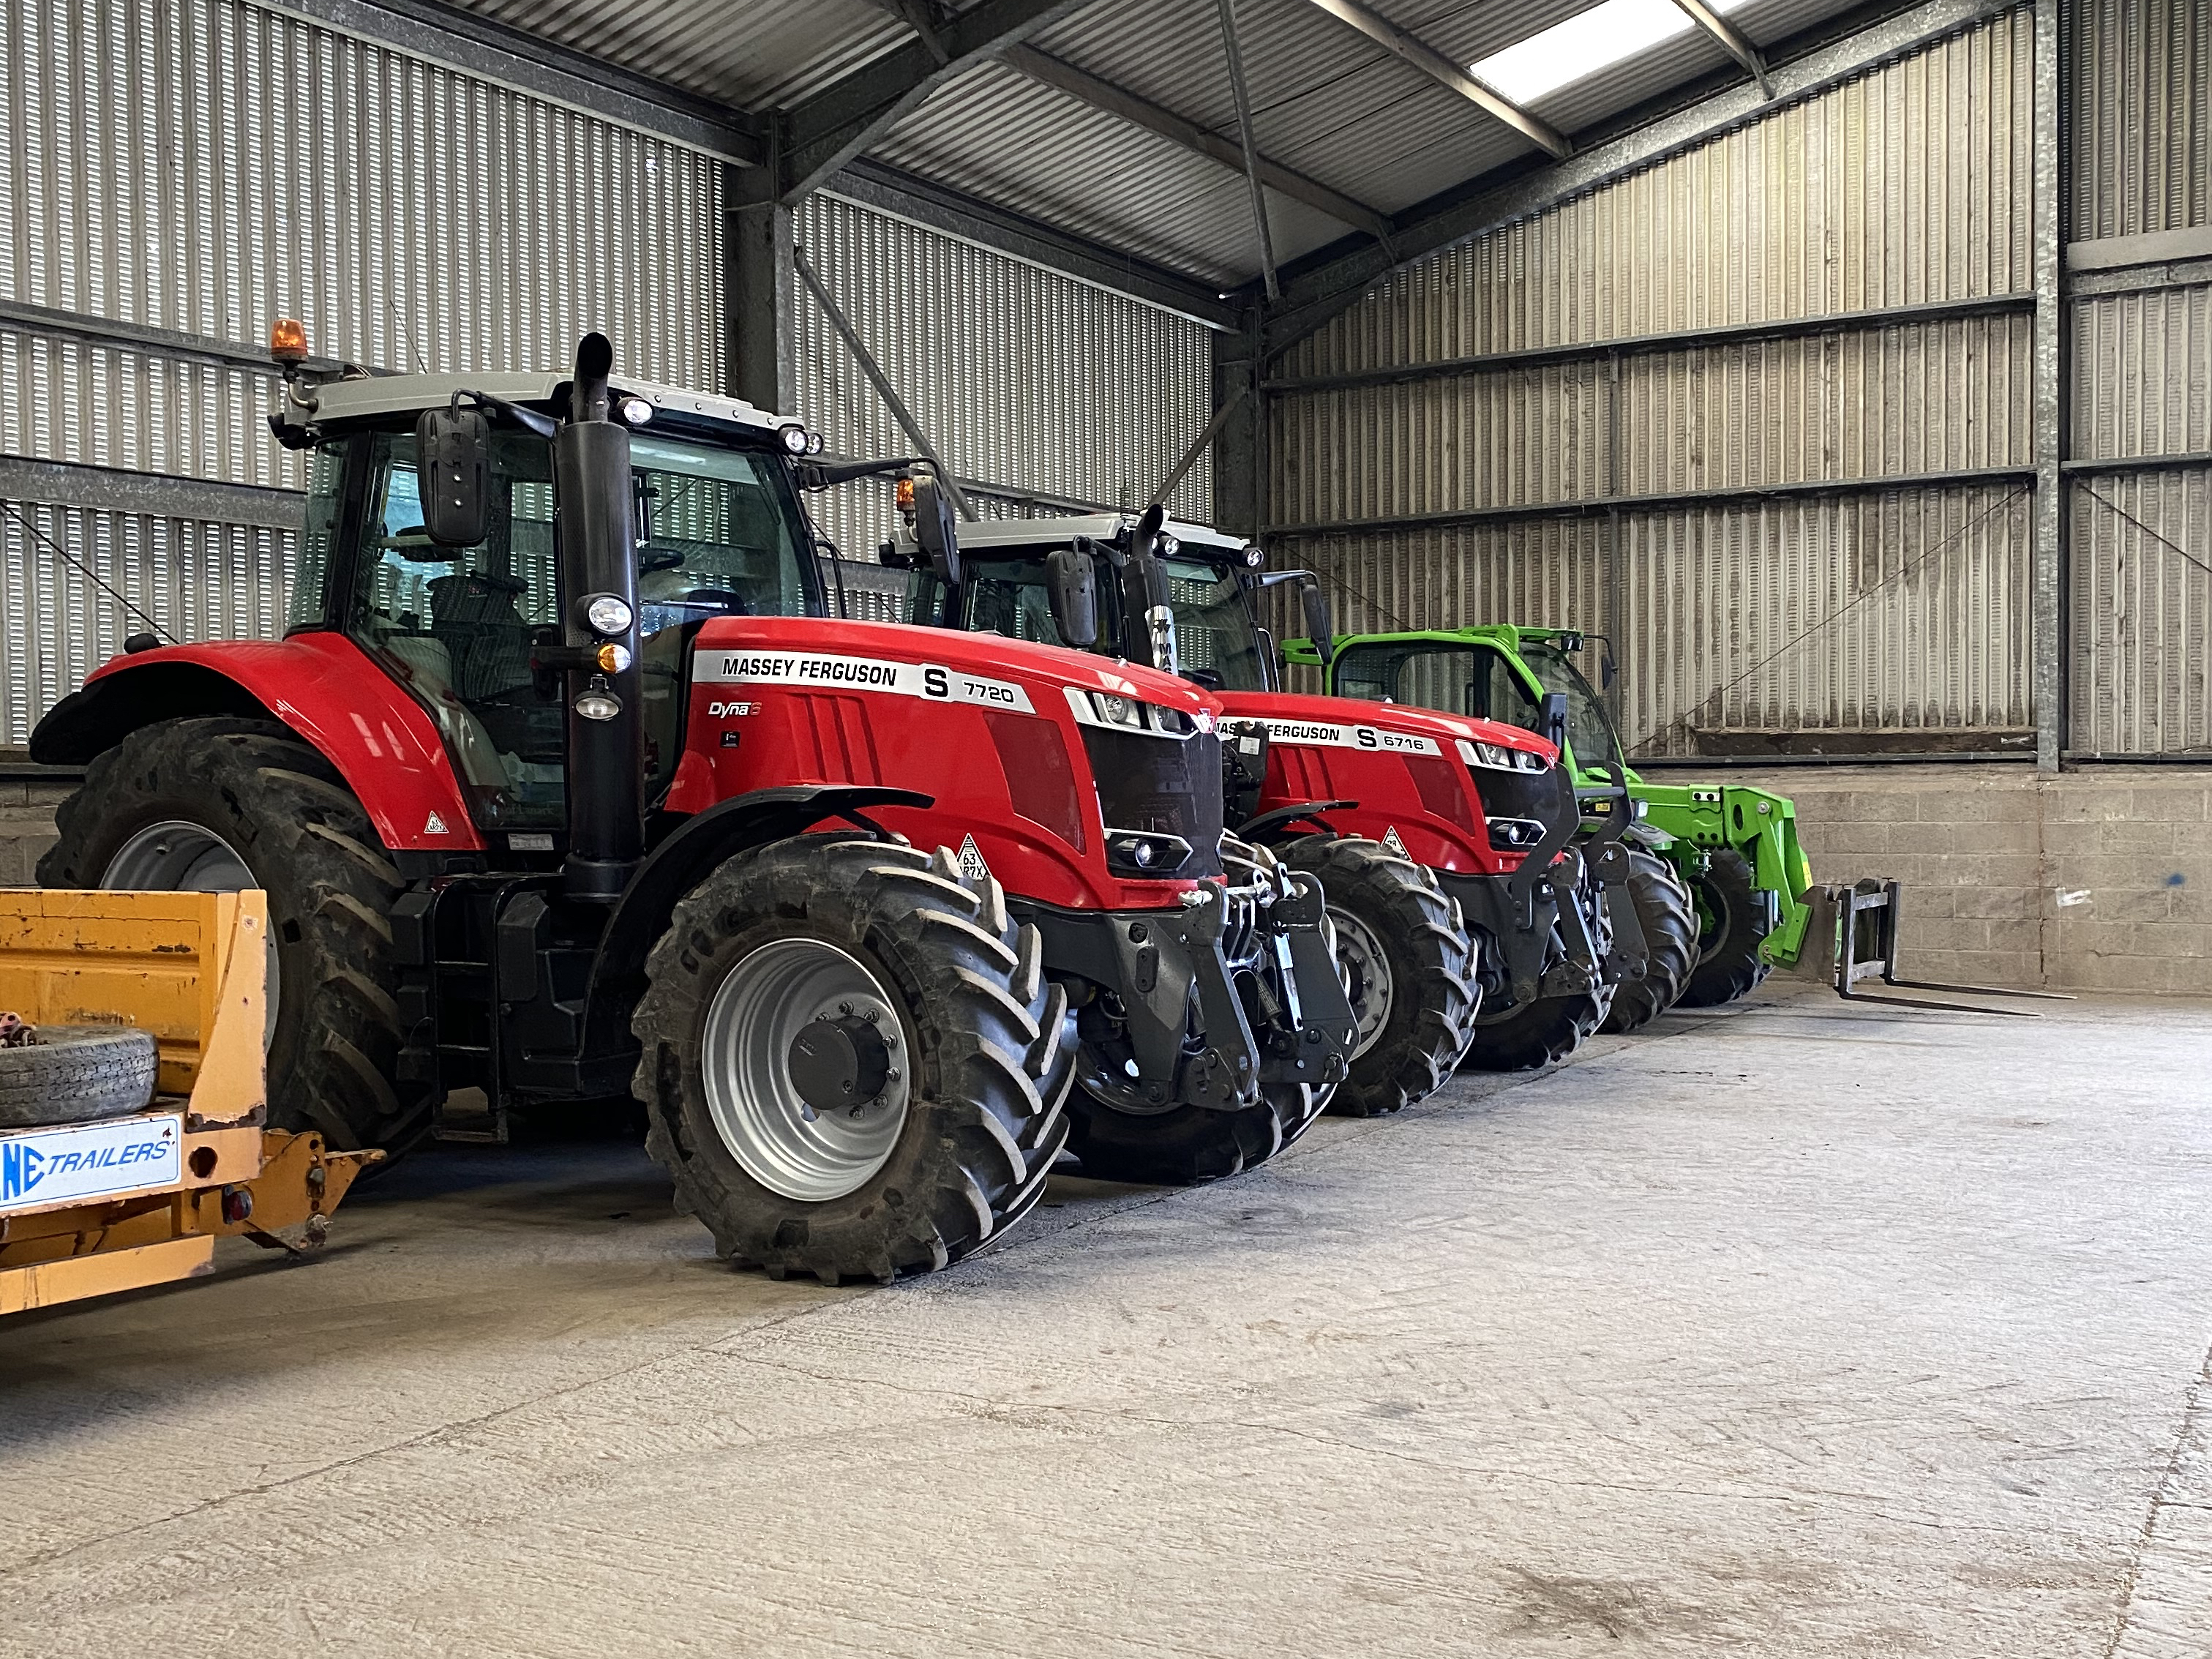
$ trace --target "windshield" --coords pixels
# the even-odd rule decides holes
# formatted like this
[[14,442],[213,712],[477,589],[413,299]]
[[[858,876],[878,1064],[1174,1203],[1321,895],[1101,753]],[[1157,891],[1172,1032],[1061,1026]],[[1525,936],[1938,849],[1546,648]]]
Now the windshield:
[[1248,597],[1233,573],[1196,561],[1171,558],[1163,560],[1177,630],[1177,650],[1182,672],[1213,689],[1237,691],[1263,691],[1268,689],[1267,670]]
[[1562,648],[1550,641],[1524,640],[1521,654],[1547,690],[1565,693],[1568,705],[1568,744],[1576,766],[1612,768],[1621,762],[1616,731],[1599,695]]
[[[963,551],[963,630],[995,633],[1006,637],[1058,646],[1064,643],[1053,620],[1042,556],[981,557]],[[926,572],[917,584],[915,620],[933,620],[942,602],[943,586]]]
[[1504,653],[1488,645],[1449,641],[1395,641],[1347,646],[1340,650],[1333,671],[1333,688],[1337,695],[1350,698],[1405,703],[1465,717],[1489,719],[1536,731],[1542,726],[1540,698]]
[[[413,434],[380,432],[368,437],[370,481],[342,625],[424,705],[439,726],[480,823],[509,828],[554,827],[564,821],[564,719],[556,680],[532,671],[533,647],[558,641],[563,611],[555,540],[551,445],[528,432],[495,430],[490,448],[489,531],[483,542],[465,549],[434,543],[423,527]],[[787,615],[809,612],[803,519],[776,457],[634,434],[630,447],[640,537],[638,590],[648,798],[668,781],[678,754],[686,625],[717,615]],[[316,489],[336,494],[337,469],[317,469]]]

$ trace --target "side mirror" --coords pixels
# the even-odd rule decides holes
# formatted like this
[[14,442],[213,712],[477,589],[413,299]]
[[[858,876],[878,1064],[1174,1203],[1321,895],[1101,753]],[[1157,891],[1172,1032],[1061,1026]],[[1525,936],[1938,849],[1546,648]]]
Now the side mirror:
[[1054,550],[1048,558],[1048,596],[1053,622],[1063,644],[1074,648],[1087,649],[1094,645],[1097,637],[1097,592],[1094,560],[1086,548],[1063,548]]
[[1568,726],[1568,700],[1565,692],[1547,692],[1542,698],[1540,734],[1557,747],[1564,750],[1566,742]]
[[425,410],[416,422],[417,481],[425,530],[432,540],[444,546],[467,547],[483,544],[489,532],[489,421],[480,410],[455,408]]
[[1300,599],[1306,631],[1325,670],[1332,665],[1334,650],[1329,605],[1317,579],[1309,576],[1300,581]]
[[1601,690],[1610,691],[1617,677],[1617,665],[1612,654],[1608,653],[1602,658],[1601,664]]
[[920,472],[914,478],[915,534],[939,580],[950,586],[958,586],[963,580],[957,538],[957,520],[953,507],[933,473]]

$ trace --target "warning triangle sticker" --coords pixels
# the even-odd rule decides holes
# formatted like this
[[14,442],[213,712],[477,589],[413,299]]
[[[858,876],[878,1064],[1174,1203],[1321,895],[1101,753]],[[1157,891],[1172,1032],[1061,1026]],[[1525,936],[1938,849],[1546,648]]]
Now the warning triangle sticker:
[[1388,828],[1383,841],[1383,845],[1397,856],[1403,858],[1410,856],[1395,825]]
[[428,813],[423,833],[427,835],[446,835],[449,833],[447,825],[439,812],[433,811]]
[[988,878],[990,873],[971,833],[964,838],[957,857],[961,875],[964,880],[981,881]]

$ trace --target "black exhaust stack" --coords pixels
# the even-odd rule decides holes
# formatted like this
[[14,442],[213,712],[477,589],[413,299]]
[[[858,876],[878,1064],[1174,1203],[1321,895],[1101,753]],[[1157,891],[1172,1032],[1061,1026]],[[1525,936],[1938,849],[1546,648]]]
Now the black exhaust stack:
[[620,897],[642,853],[643,722],[637,617],[635,528],[629,431],[610,417],[609,377],[613,353],[607,337],[594,331],[579,343],[568,418],[554,436],[556,534],[562,592],[568,597],[564,627],[568,846],[563,885],[572,897],[611,902]]

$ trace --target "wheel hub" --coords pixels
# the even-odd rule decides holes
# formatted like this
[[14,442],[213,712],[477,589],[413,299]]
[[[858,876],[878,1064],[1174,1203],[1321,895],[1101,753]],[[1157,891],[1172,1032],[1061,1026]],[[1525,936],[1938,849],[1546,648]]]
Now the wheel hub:
[[911,1066],[898,1006],[888,987],[860,958],[827,940],[796,935],[762,944],[732,966],[709,1001],[702,1030],[700,1068],[708,1112],[723,1146],[755,1182],[787,1198],[818,1203],[843,1196],[862,1187],[889,1163],[908,1119]]
[[1358,917],[1346,910],[1332,908],[1327,912],[1336,928],[1337,956],[1357,1025],[1357,1040],[1352,1058],[1356,1061],[1376,1042],[1388,1025],[1395,997],[1395,983],[1388,959],[1378,938]]
[[883,1092],[890,1072],[890,1050],[870,1018],[842,1012],[833,1018],[817,1018],[801,1030],[793,1042],[787,1063],[799,1095],[817,1113],[851,1107],[873,1099]]

